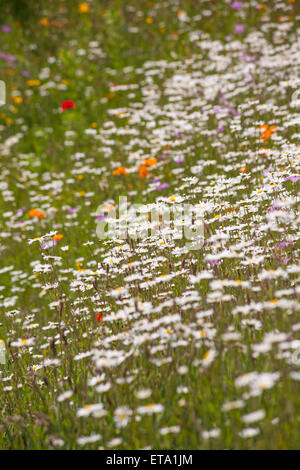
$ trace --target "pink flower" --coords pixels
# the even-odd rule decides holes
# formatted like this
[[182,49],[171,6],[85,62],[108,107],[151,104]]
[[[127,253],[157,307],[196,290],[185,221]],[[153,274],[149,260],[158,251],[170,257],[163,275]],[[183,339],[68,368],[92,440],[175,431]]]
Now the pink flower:
[[243,6],[243,2],[241,1],[234,1],[230,6],[232,9],[237,11],[241,9]]
[[236,24],[235,26],[234,33],[237,34],[244,34],[245,32],[245,26],[242,24]]

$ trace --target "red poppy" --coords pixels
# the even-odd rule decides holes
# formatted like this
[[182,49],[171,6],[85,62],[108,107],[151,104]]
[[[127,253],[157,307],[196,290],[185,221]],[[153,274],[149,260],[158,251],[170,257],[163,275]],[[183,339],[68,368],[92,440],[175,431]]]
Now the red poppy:
[[101,322],[102,320],[102,315],[99,313],[97,313],[96,316],[98,322]]
[[65,100],[67,101],[63,101],[61,105],[61,109],[64,111],[68,109],[73,109],[75,106],[75,102],[72,100]]

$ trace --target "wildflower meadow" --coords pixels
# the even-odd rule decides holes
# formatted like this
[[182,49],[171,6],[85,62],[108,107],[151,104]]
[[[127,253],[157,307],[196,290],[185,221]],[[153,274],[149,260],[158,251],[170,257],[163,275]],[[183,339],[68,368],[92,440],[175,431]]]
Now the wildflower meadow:
[[94,449],[141,450],[300,449],[300,262],[299,258],[300,112],[300,2],[296,0],[159,0],[85,0],[1,0],[0,7],[0,260],[0,448],[17,450]]

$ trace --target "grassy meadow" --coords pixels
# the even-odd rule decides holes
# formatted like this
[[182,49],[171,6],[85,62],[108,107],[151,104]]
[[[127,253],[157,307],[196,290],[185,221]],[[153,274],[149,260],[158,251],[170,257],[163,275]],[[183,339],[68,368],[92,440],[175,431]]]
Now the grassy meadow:
[[[300,175],[300,3],[296,0],[269,1],[199,0],[90,0],[14,1],[0,3],[0,79],[6,84],[6,103],[0,107],[0,275],[0,449],[300,449],[300,281],[298,196]],[[129,228],[124,236],[99,237],[98,228],[116,214],[120,222],[119,197],[127,197],[128,212],[123,221]],[[198,220],[203,232],[203,244],[191,250],[187,236],[176,237],[175,230],[190,229]],[[194,208],[193,221],[172,218],[165,224],[161,212],[171,212],[187,203]],[[139,217],[134,214],[135,203],[147,208]],[[161,214],[155,222],[148,214],[153,208]]]

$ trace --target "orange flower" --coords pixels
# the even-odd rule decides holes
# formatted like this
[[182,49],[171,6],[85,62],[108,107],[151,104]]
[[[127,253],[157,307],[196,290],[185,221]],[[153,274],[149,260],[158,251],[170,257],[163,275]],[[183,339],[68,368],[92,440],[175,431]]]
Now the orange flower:
[[115,170],[113,171],[113,175],[122,175],[120,174],[126,175],[127,173],[127,171],[125,167],[124,166],[120,166]]
[[20,96],[12,96],[12,100],[15,102],[13,103],[20,104],[23,102],[23,98]]
[[46,215],[45,214],[42,210],[38,209],[31,209],[29,212],[29,216],[32,217],[36,217],[40,219],[46,218],[45,217]]
[[63,237],[63,234],[58,234],[56,235],[55,235],[51,238],[56,241],[60,241]]
[[260,140],[262,140],[266,141],[270,138],[273,133],[276,133],[276,127],[275,125],[269,126],[266,123],[265,125],[261,125],[260,128],[262,130],[261,133]]
[[157,158],[154,157],[152,158],[143,159],[143,163],[148,167],[151,167],[157,163]]
[[27,83],[28,86],[39,86],[41,84],[40,80],[34,79],[30,79],[32,80],[28,80]]
[[48,26],[49,24],[49,22],[47,18],[42,18],[39,23],[40,23],[40,25],[44,26]]
[[148,178],[146,177],[150,174],[149,173],[146,166],[141,165],[138,169],[140,178]]
[[248,167],[246,166],[244,166],[240,168],[241,173],[246,174],[248,171]]

